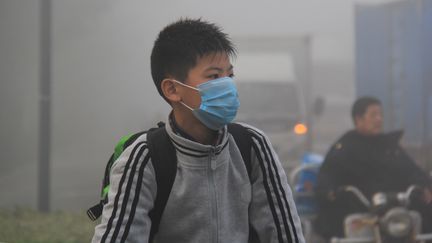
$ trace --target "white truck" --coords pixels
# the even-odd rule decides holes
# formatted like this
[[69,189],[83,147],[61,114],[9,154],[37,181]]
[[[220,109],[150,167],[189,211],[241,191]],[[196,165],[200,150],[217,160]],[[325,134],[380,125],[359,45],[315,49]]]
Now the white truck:
[[238,57],[233,61],[236,83],[238,87],[240,99],[240,108],[236,120],[250,124],[264,131],[269,137],[286,169],[296,165],[301,156],[312,143],[310,134],[312,123],[309,116],[310,98],[309,87],[310,83],[309,68],[310,59],[309,50],[309,37],[286,37],[258,38],[234,38],[239,51]]

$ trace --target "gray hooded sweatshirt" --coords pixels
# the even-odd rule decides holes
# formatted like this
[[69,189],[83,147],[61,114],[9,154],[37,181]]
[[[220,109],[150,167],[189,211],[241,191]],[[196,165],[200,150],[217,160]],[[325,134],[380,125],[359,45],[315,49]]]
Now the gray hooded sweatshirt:
[[[305,243],[300,222],[285,173],[267,137],[260,131],[243,123],[252,136],[251,162],[252,170],[250,178],[240,152],[232,136],[225,127],[222,131],[220,142],[217,146],[203,145],[187,139],[175,133],[167,122],[167,132],[176,150],[177,162],[177,170],[175,180],[160,222],[159,230],[154,239],[156,243],[278,243],[286,242]],[[125,150],[112,167],[110,177],[110,190],[108,194],[108,202],[104,207],[101,222],[96,228],[92,242],[135,242],[145,243],[149,242],[151,223],[148,213],[153,207],[157,192],[155,174],[146,144],[146,135],[144,134]]]

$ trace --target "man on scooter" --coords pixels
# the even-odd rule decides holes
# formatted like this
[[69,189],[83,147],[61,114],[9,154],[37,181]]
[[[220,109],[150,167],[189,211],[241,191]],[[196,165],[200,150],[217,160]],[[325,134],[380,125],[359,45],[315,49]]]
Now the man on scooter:
[[419,168],[401,147],[399,143],[402,136],[402,131],[383,133],[382,129],[383,119],[380,100],[372,97],[363,97],[356,100],[352,108],[352,117],[355,128],[347,132],[332,146],[327,154],[319,172],[316,192],[319,210],[315,224],[316,232],[327,239],[343,236],[343,220],[348,214],[366,211],[365,207],[349,194],[338,193],[338,189],[343,186],[350,185],[357,187],[370,199],[375,192],[393,192],[404,191],[411,185],[415,184],[424,188],[421,202],[417,203],[414,210],[418,210],[422,217],[423,232],[432,232],[432,182],[430,177],[426,172]]

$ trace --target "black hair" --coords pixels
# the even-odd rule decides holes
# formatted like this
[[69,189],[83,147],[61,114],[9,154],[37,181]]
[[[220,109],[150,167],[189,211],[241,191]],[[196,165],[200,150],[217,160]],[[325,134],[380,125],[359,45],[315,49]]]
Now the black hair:
[[381,103],[377,98],[369,96],[365,96],[358,98],[354,103],[352,107],[351,114],[352,118],[355,124],[355,118],[363,116],[366,112],[368,107],[372,105],[381,105]]
[[151,72],[153,80],[160,95],[166,99],[163,94],[161,88],[161,83],[165,78],[170,77],[174,78],[179,81],[184,82],[187,77],[189,70],[196,65],[197,59],[207,55],[219,53],[225,53],[230,57],[235,56],[236,50],[227,34],[223,33],[220,27],[212,23],[207,22],[200,19],[193,19],[183,18],[165,27],[159,34],[155,41],[151,55]]

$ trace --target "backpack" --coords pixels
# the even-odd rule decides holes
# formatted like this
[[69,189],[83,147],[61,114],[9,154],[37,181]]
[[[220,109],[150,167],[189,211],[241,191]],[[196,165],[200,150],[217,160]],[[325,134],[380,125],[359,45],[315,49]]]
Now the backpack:
[[[165,129],[165,123],[159,122],[157,128],[152,128],[147,131],[137,133],[130,136],[123,137],[116,146],[114,152],[111,156],[106,166],[102,186],[101,195],[101,199],[99,203],[87,210],[88,217],[93,221],[99,218],[102,214],[103,207],[108,201],[108,194],[110,183],[110,171],[113,164],[125,149],[129,146],[139,137],[147,132],[147,143],[152,164],[154,168],[157,187],[157,193],[153,209],[148,213],[151,220],[150,241],[151,242],[158,229],[162,213],[165,207],[175,179],[177,168],[177,161],[175,149]],[[239,149],[247,171],[249,179],[251,178],[251,158],[252,138],[246,128],[239,124],[231,123],[227,125],[228,131],[234,138],[235,142]]]

